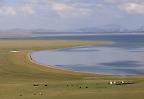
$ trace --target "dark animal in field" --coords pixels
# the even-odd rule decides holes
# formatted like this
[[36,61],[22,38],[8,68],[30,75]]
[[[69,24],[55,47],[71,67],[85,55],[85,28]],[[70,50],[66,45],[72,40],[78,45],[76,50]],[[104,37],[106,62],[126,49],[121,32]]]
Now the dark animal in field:
[[23,96],[21,93],[19,96]]
[[36,93],[32,94],[35,95],[36,95]]
[[33,86],[40,86],[37,84],[33,84]]

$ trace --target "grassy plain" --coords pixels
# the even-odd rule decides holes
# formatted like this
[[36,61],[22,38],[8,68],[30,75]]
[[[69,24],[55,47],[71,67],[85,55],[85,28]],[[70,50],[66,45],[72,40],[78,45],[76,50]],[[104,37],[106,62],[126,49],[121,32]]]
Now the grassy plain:
[[[46,40],[2,40],[0,42],[0,99],[143,99],[144,95],[144,77],[142,76],[120,76],[104,75],[92,74],[82,73],[64,70],[61,70],[47,67],[34,63],[29,60],[28,53],[32,52],[33,51],[51,49],[70,47],[77,46],[92,45],[105,44],[109,44],[112,42],[108,41],[92,41],[94,42],[86,41],[72,41],[56,40],[54,41]],[[136,84],[128,85],[111,85],[107,84],[107,83],[112,80],[117,81],[121,80],[128,81],[134,81],[135,83]],[[16,53],[10,52],[14,50],[17,50],[22,51]]]

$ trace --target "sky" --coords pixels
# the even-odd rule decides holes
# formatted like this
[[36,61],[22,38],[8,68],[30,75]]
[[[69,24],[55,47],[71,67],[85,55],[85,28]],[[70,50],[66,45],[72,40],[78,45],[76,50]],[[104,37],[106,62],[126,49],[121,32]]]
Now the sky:
[[142,26],[144,26],[144,0],[0,0],[0,30],[4,30],[17,28],[30,29],[40,29],[61,30],[71,30],[80,28],[93,27],[99,27],[104,25],[115,24],[123,26],[121,27],[132,28],[130,29],[135,28]]

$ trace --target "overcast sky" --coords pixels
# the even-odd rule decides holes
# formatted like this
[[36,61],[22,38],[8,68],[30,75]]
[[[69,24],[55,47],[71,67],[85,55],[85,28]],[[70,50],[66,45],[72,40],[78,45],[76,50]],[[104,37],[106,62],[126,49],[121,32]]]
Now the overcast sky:
[[51,29],[64,30],[81,28],[86,27],[94,27],[111,24],[116,24],[120,25],[124,27],[133,28],[141,26],[144,26],[144,0],[0,0],[0,29],[24,28],[27,29],[37,29],[41,28],[46,29]]

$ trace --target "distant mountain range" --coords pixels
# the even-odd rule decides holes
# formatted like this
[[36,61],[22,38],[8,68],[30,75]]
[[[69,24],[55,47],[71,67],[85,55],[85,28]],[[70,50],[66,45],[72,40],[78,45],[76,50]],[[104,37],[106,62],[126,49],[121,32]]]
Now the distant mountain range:
[[1,35],[3,33],[13,34],[14,32],[15,34],[19,33],[23,34],[28,33],[26,34],[33,33],[37,33],[35,34],[40,33],[44,33],[53,32],[57,32],[55,30],[43,29],[26,29],[19,28],[15,29],[11,29],[5,30],[0,30]]
[[128,32],[130,33],[133,32],[131,33],[136,32],[144,32],[144,27],[139,27],[135,29],[128,29],[123,27],[119,25],[105,25],[101,27],[94,27],[86,28],[78,29],[79,32],[89,32],[102,33],[124,33]]
[[121,27],[122,26],[114,25],[104,25],[106,26],[99,27],[95,27],[85,28],[79,29],[79,31],[86,32],[123,32],[128,31],[128,30]]
[[59,31],[52,29],[20,29],[22,28],[14,29],[4,30],[2,31],[1,29],[0,33],[2,34],[3,33],[10,33],[8,34],[13,33],[17,33],[15,34],[20,33],[24,33],[22,34],[26,33],[39,34],[48,34],[53,33],[51,34],[58,33],[144,33],[144,26],[139,27],[135,29],[128,29],[123,27],[119,25],[113,24],[109,25],[105,25],[100,27],[92,27],[82,28],[74,30],[60,31]]

